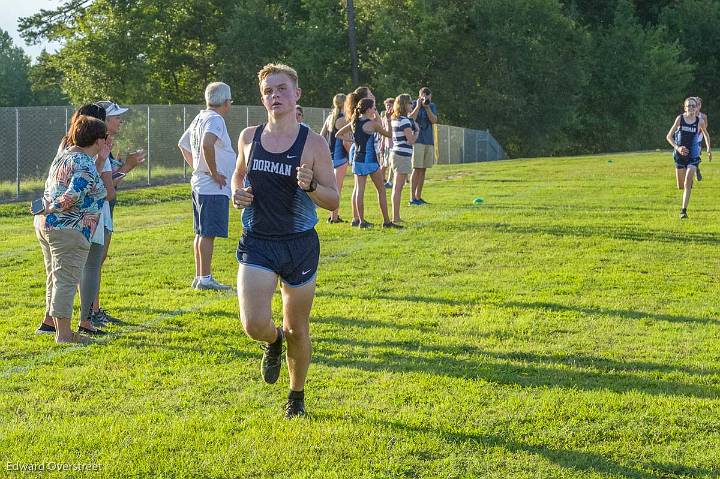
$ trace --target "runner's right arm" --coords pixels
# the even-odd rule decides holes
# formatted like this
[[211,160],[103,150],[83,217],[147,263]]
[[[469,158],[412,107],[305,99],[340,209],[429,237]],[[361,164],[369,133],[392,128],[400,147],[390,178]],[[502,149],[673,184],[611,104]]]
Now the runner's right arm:
[[677,145],[674,140],[674,135],[680,125],[680,116],[678,116],[675,121],[673,125],[667,134],[666,139],[671,146],[683,156],[687,155],[687,148],[683,146]]
[[233,195],[232,199],[234,208],[242,209],[250,205],[253,199],[252,188],[243,186],[247,172],[247,167],[246,160],[252,141],[253,134],[256,127],[250,127],[241,132],[238,142],[238,157],[236,163],[236,167],[231,181]]

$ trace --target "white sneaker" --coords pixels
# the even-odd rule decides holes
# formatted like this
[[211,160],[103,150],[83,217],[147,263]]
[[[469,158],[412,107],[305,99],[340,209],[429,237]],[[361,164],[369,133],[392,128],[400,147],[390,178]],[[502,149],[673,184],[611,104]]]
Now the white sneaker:
[[206,280],[201,279],[197,281],[196,288],[198,290],[212,290],[225,291],[233,289],[231,286],[225,285],[218,282],[211,276],[210,279]]

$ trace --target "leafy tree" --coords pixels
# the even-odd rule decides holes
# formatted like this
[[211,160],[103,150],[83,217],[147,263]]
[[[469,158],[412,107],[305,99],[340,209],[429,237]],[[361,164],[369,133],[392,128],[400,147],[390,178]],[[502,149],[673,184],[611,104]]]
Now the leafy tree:
[[247,104],[258,104],[257,71],[269,62],[284,62],[294,67],[299,74],[303,91],[302,103],[308,105],[329,106],[334,93],[351,89],[349,77],[350,63],[347,51],[346,20],[338,0],[305,0],[301,2],[249,0],[241,0],[229,16],[221,41],[219,56],[221,77],[235,88],[234,96]]
[[366,3],[359,13],[367,24],[371,13],[375,12],[368,37],[364,67],[373,72],[371,83],[384,93],[393,96],[403,91],[415,96],[423,84],[432,89],[443,122],[475,128],[490,128],[509,154],[553,153],[566,144],[564,128],[574,119],[580,93],[585,83],[581,62],[587,40],[584,31],[562,13],[560,5],[552,0],[520,0],[509,2],[499,0],[404,2],[402,6],[378,0]]
[[198,102],[198,86],[216,78],[218,45],[225,12],[233,2],[229,0],[96,0],[92,2],[73,0],[57,9],[26,18],[20,24],[26,38],[31,40],[43,37],[61,42],[63,46],[59,52],[48,59],[47,67],[63,72],[62,88],[76,104],[100,97],[111,97],[119,101],[135,103]]
[[[601,27],[606,27],[614,23],[616,12],[618,7],[621,2],[617,0],[606,0],[602,1],[592,0],[563,0],[563,10],[572,18],[585,25],[591,26],[592,28]],[[634,16],[644,25],[654,25],[658,23],[658,19],[663,9],[668,6],[677,3],[673,0],[635,0],[631,2],[634,8]]]
[[[694,80],[688,84],[688,88],[682,90],[676,99],[677,105],[683,100],[682,96],[696,95],[704,98],[704,111],[711,107],[718,107],[712,104],[712,100],[720,99],[720,86],[716,80],[720,75],[720,7],[720,2],[708,0],[687,0],[673,4],[662,12],[660,21],[665,27],[669,39],[677,41],[682,48],[681,58],[697,66],[694,71]],[[711,117],[710,124],[711,130],[717,122],[713,122]]]
[[31,84],[33,100],[33,105],[42,105],[46,106],[63,105],[67,105],[70,101],[60,88],[63,78],[63,73],[56,68],[51,66],[51,56],[44,49],[34,63],[30,66],[29,77]]
[[571,129],[575,144],[570,146],[571,150],[596,152],[628,150],[661,145],[668,128],[672,123],[672,115],[684,91],[691,80],[692,66],[680,60],[680,50],[675,44],[665,42],[662,31],[654,27],[643,28],[635,17],[631,3],[624,0],[619,0],[613,24],[599,28],[592,34],[591,47],[592,54],[588,60],[589,85],[583,91],[577,122]]
[[25,54],[21,48],[15,46],[9,34],[5,31],[0,29],[0,86],[0,106],[24,106],[30,104],[32,100],[30,84],[28,77],[30,66],[30,58]]
[[[524,155],[628,149],[660,145],[672,113],[696,77],[693,93],[709,98],[717,96],[712,80],[718,72],[718,0],[688,0],[678,3],[667,0],[610,0],[601,3],[588,0],[458,0],[451,2],[436,0],[364,0],[355,2],[360,84],[371,84],[378,98],[406,92],[415,95],[421,85],[432,87],[442,122],[476,128],[490,128],[511,155]],[[346,0],[66,0],[58,7],[24,19],[20,24],[26,39],[33,41],[44,38],[62,43],[59,53],[41,56],[31,73],[36,92],[58,85],[74,103],[105,97],[128,103],[201,103],[204,85],[219,79],[231,85],[237,103],[258,104],[257,72],[265,63],[283,61],[299,71],[304,105],[328,106],[334,93],[352,90]]]

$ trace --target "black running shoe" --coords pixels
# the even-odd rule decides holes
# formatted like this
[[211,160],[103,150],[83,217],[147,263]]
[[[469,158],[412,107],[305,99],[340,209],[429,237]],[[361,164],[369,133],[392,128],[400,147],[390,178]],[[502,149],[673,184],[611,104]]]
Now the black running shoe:
[[688,219],[688,215],[687,214],[686,209],[681,209],[680,215],[680,219]]
[[702,181],[702,177],[699,166],[696,169],[696,173],[697,181]]
[[359,226],[360,222],[359,220],[355,219],[353,219],[350,224],[352,227],[356,227]]
[[282,352],[283,336],[282,329],[278,328],[278,339],[273,343],[267,343],[261,347],[263,347],[264,351],[261,363],[261,373],[264,381],[269,384],[273,384],[278,380],[282,362]]
[[372,228],[374,224],[366,221],[363,221],[358,224],[359,228],[364,229]]
[[285,406],[285,419],[292,419],[298,417],[302,417],[306,416],[305,405],[305,401],[302,399],[288,399],[288,400]]

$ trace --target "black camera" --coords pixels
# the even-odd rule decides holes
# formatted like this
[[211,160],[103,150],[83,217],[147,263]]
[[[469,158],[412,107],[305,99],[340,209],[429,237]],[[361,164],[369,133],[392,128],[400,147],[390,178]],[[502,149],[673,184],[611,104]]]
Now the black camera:
[[423,103],[425,105],[430,105],[431,102],[429,98],[425,97],[424,96]]

